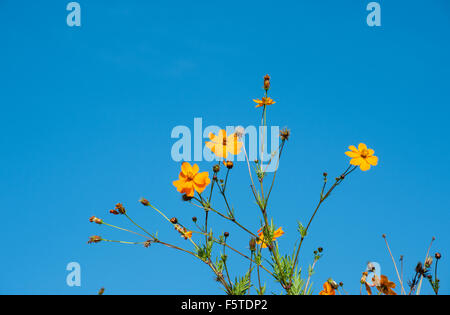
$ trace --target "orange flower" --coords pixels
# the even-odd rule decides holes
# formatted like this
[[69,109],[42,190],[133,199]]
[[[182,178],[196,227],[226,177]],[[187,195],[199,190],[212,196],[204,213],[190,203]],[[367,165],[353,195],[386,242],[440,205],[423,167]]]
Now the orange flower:
[[199,168],[197,164],[194,164],[191,168],[191,166],[188,162],[184,162],[182,165],[178,180],[174,181],[173,184],[177,189],[179,193],[185,194],[189,197],[193,197],[195,192],[202,193],[206,187],[210,184],[209,173],[205,172],[199,173]]
[[180,225],[176,224],[174,226],[177,231],[182,235],[180,236],[186,240],[189,239],[191,239],[193,233],[192,231],[188,231],[185,227],[181,227]]
[[217,156],[220,157],[227,158],[228,154],[238,155],[241,151],[243,143],[239,141],[238,136],[234,133],[228,136],[227,135],[225,130],[220,130],[218,137],[212,133],[209,134],[209,139],[210,137],[211,142],[206,142],[206,146]]
[[393,282],[389,281],[387,277],[383,275],[381,275],[380,280],[378,277],[374,277],[374,281],[377,289],[378,289],[378,291],[386,295],[397,295],[392,289],[396,287],[396,284]]
[[274,100],[269,97],[263,97],[261,100],[257,99],[252,100],[257,104],[256,108],[263,107],[261,106],[271,105],[277,103]]
[[[258,231],[258,237],[259,237],[256,241],[257,244],[261,244],[261,248],[267,248],[267,243],[264,239],[264,235],[261,227]],[[282,227],[280,227],[274,232],[273,239],[272,241],[276,241],[275,240],[283,235],[284,235],[284,230],[283,232]]]
[[323,284],[324,291],[323,289],[319,294],[320,295],[335,295],[335,291],[332,287],[330,283],[328,281]]
[[357,149],[354,145],[348,147],[352,151],[348,151],[344,154],[352,158],[350,162],[351,165],[359,166],[362,171],[368,171],[372,166],[376,166],[378,163],[378,157],[374,156],[375,151],[372,149],[368,149],[364,143],[360,143]]

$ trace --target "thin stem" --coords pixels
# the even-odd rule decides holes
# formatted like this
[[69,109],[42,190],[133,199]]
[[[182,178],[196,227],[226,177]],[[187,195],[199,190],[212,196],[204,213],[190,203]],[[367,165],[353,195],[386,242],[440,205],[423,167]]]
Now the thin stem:
[[383,235],[383,237],[385,240],[386,245],[389,253],[394,265],[399,282],[400,282],[402,294],[406,294],[406,293],[403,286],[403,282],[399,274],[397,266],[395,262],[395,260],[392,254],[389,246],[388,243],[387,239],[385,235]]
[[148,237],[146,236],[133,231],[123,228],[113,225],[107,223],[103,221],[102,224],[118,229],[124,231],[137,235],[143,237],[147,239]]

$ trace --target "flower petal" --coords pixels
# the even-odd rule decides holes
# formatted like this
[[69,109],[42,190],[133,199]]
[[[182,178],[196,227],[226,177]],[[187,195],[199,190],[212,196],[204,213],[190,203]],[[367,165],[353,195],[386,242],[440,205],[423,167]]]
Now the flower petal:
[[192,169],[191,165],[187,162],[183,162],[182,165],[181,169],[184,174],[185,175],[187,176],[189,172],[193,171],[192,170]]
[[360,157],[360,153],[359,152],[349,151],[348,151],[344,153],[346,154],[346,155],[352,158],[355,158]]
[[352,145],[348,147],[351,151],[358,152],[358,149],[354,146]]
[[360,143],[358,147],[359,152],[360,151],[367,150],[367,146],[363,143]]
[[354,159],[350,160],[350,164],[353,165],[357,166],[364,162],[364,159],[360,157],[356,157],[358,158],[352,158]]
[[364,171],[366,171],[370,169],[371,167],[371,166],[367,161],[363,159],[363,162],[359,165],[361,170]]
[[378,157],[374,156],[370,156],[366,158],[366,161],[370,164],[374,166],[376,166],[378,163]]

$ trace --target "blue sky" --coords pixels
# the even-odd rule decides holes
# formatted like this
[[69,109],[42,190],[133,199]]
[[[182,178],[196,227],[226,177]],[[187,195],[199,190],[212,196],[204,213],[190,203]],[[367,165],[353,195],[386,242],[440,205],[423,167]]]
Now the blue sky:
[[[268,210],[287,233],[280,239],[281,250],[289,252],[297,239],[296,220],[306,222],[314,209],[325,170],[333,177],[345,169],[349,160],[344,154],[348,145],[364,142],[375,149],[381,163],[369,172],[354,172],[326,203],[313,224],[300,257],[304,268],[312,259],[312,251],[321,245],[325,250],[313,279],[316,294],[327,277],[344,282],[346,291],[358,295],[360,274],[369,260],[380,262],[384,274],[395,280],[395,272],[381,235],[387,233],[394,256],[405,255],[405,278],[411,278],[415,264],[424,257],[432,235],[437,238],[432,250],[444,253],[440,266],[441,292],[450,292],[447,252],[450,241],[447,175],[449,171],[450,42],[450,17],[448,1],[381,1],[382,27],[372,29],[366,25],[366,1],[226,1],[79,1],[82,9],[82,28],[71,28],[66,25],[66,1],[22,1],[0,0],[0,102],[2,111],[0,129],[0,199],[2,203],[2,247],[0,263],[0,293],[93,294],[103,285],[109,294],[222,294],[206,266],[185,255],[159,246],[143,247],[108,244],[86,245],[88,236],[98,234],[110,239],[137,240],[133,236],[89,223],[88,218],[95,214],[113,224],[130,227],[123,218],[107,215],[116,202],[124,203],[132,217],[168,241],[188,246],[157,214],[137,204],[142,195],[186,224],[192,216],[202,217],[201,210],[183,203],[171,182],[176,179],[180,165],[171,159],[171,129],[178,125],[193,127],[194,117],[202,117],[204,125],[257,125],[261,116],[250,99],[262,96],[262,78],[267,72],[273,77],[271,94],[278,103],[269,109],[269,124],[289,127],[292,132],[280,168]],[[252,200],[245,164],[239,163],[231,173],[229,189],[237,217],[256,231],[259,226],[258,208]],[[230,232],[230,243],[245,251],[247,236],[215,216],[211,223]],[[66,286],[66,264],[79,261],[82,269],[82,287]],[[241,273],[244,260],[233,255],[230,268]],[[201,169],[209,170],[213,163],[200,162]],[[272,291],[279,294],[279,289],[268,282]],[[428,283],[422,292],[431,293]]]

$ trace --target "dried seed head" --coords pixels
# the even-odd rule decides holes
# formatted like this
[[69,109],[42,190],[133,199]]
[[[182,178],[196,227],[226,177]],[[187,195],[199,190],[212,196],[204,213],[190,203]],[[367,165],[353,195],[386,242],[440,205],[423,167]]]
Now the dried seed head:
[[437,260],[441,259],[441,257],[442,257],[440,253],[437,253],[436,252],[435,257]]
[[228,169],[232,169],[234,165],[232,161],[224,161],[224,163],[227,168]]
[[239,126],[235,128],[235,132],[236,136],[240,139],[245,135],[245,129],[241,126]]
[[318,250],[319,253],[322,253],[323,252],[323,248],[321,247],[319,247]]
[[173,224],[177,224],[178,222],[177,218],[175,217],[174,217],[170,219],[170,222]]
[[195,217],[192,217],[192,220],[195,224],[197,221],[197,217],[193,216]]
[[323,174],[324,177],[327,177],[328,175],[327,171],[326,173],[325,171]]
[[217,164],[213,166],[213,171],[214,173],[218,173],[220,170],[220,165]]
[[230,234],[228,233],[230,232],[224,232],[224,237],[227,238],[228,238]]
[[425,266],[426,268],[430,268],[433,262],[433,258],[431,257],[427,257],[427,259],[425,261]]

